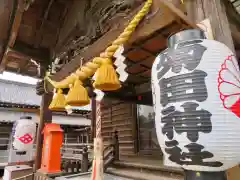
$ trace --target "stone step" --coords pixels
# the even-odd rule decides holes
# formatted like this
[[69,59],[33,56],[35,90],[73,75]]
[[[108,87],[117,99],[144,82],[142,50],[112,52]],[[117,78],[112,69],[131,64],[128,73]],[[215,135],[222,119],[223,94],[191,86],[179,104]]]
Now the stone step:
[[155,172],[161,172],[172,173],[178,175],[183,175],[183,170],[179,168],[167,167],[163,165],[156,165],[148,163],[141,162],[143,163],[137,162],[120,161],[115,161],[114,164],[115,167],[119,168],[134,169],[141,170],[145,170]]
[[[54,179],[56,180],[67,180],[65,179],[74,180],[90,180],[91,178],[91,173],[79,173],[81,174],[76,174],[64,176],[58,177]],[[104,180],[132,180],[134,179],[129,179],[128,177],[128,179],[112,175],[108,174],[104,174]]]
[[165,173],[160,171],[156,172],[153,173],[152,171],[144,170],[135,169],[127,168],[120,168],[112,167],[107,169],[107,173],[118,176],[135,180],[183,180],[183,176],[182,175],[178,175],[171,173]]

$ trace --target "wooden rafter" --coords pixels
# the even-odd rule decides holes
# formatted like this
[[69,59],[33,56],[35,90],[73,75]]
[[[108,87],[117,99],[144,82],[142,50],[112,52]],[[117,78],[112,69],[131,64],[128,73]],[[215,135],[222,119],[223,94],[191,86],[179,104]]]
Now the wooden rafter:
[[[17,73],[20,73],[27,69],[27,67],[30,63],[31,58],[32,59],[38,63],[44,64],[45,62],[46,64],[49,59],[49,53],[47,49],[36,49],[32,48],[25,44],[21,42],[16,41],[14,46],[12,47],[14,48],[8,48],[7,56],[8,58],[21,59],[21,63],[19,63],[19,67],[17,71]],[[44,67],[43,65],[42,67]]]
[[24,62],[20,64],[18,69],[17,72],[18,74],[22,74],[28,67],[30,63],[30,61],[29,60],[25,60]]
[[50,0],[44,13],[44,15],[41,21],[41,24],[39,29],[36,34],[36,38],[35,40],[34,47],[38,47],[41,41],[43,30],[44,25],[48,17],[49,12],[52,5],[54,1],[55,0]]
[[10,49],[11,48],[12,48],[15,43],[18,33],[22,19],[24,10],[25,6],[26,8],[26,3],[25,5],[24,0],[19,0],[18,3],[17,8],[15,14],[15,15],[11,29],[10,34],[6,47],[4,54],[1,61],[0,68],[0,73],[4,71],[5,70],[6,62],[7,64],[8,53]]
[[57,30],[57,38],[55,44],[55,52],[57,49],[57,47],[60,35],[61,29],[63,28],[64,22],[67,16],[67,14],[71,5],[73,4],[65,1],[65,7],[64,11],[61,16],[59,21],[60,23],[60,25]]
[[44,48],[42,47],[34,48],[34,47],[29,45],[25,43],[20,41],[16,41],[13,47],[11,48],[15,51],[23,55],[24,56],[25,54],[25,56],[35,60],[38,62],[44,62],[49,61],[50,56],[50,52],[48,48]]

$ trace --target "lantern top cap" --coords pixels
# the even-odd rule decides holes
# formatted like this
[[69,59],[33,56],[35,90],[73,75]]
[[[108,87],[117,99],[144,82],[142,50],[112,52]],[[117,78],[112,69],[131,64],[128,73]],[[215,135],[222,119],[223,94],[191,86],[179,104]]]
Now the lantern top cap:
[[171,48],[175,46],[175,45],[185,41],[200,39],[206,39],[206,37],[204,33],[205,32],[199,29],[190,29],[188,30],[181,31],[177,33],[176,33],[173,35],[169,37],[168,42],[168,47]]

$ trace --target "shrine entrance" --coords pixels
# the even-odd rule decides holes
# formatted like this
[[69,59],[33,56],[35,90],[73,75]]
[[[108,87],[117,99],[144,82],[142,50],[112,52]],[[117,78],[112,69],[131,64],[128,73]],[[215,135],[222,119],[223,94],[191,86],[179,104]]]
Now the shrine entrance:
[[157,138],[154,117],[155,119],[154,110],[154,109],[152,105],[137,105],[137,114],[138,134],[138,142],[139,154],[148,155],[158,156],[162,156],[162,154]]

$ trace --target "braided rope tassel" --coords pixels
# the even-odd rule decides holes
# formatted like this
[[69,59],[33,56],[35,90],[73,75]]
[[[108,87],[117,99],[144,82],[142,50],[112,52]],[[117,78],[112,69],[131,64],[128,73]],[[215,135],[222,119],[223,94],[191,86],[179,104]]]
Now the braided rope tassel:
[[51,80],[49,77],[45,77],[55,88],[68,88],[70,84],[73,84],[76,79],[76,76],[82,81],[93,75],[100,66],[103,61],[111,59],[118,48],[123,44],[127,42],[130,38],[130,37],[135,30],[137,26],[146,14],[148,13],[153,2],[153,0],[147,0],[147,1],[143,7],[137,14],[125,29],[123,33],[121,33],[119,37],[112,43],[112,45],[107,48],[104,52],[100,54],[100,57],[96,57],[90,62],[86,63],[83,67],[79,68],[76,72],[67,77],[63,80],[59,82]]

